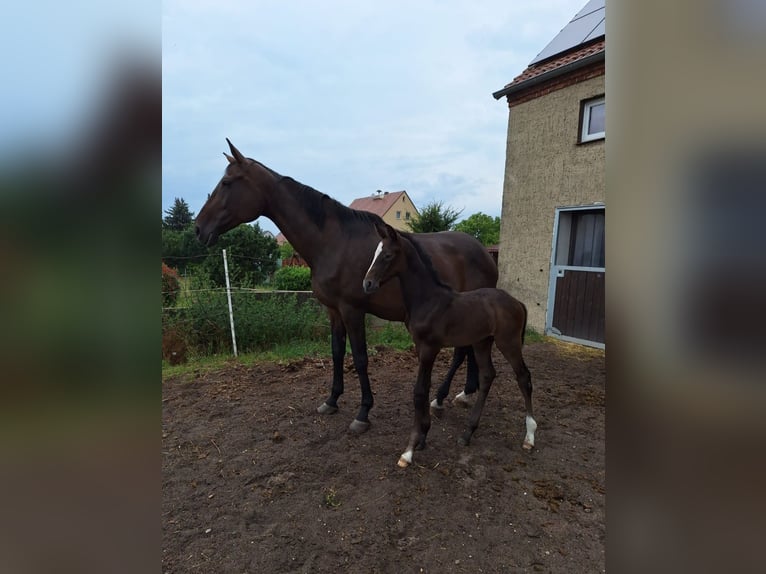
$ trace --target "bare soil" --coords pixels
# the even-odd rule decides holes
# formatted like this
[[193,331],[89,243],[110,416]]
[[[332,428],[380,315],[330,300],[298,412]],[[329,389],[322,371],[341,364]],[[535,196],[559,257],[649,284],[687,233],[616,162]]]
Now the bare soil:
[[[346,431],[360,400],[359,386],[349,357],[346,364],[346,388],[337,415],[318,415],[315,408],[328,396],[332,370],[330,360],[313,358],[287,363],[260,363],[249,367],[233,361],[215,372],[198,371],[163,380],[163,573],[269,573],[340,572],[385,573],[603,572],[605,557],[605,361],[604,352],[552,341],[525,345],[525,359],[533,377],[535,417],[538,425],[535,450],[526,453],[521,447],[525,432],[523,401],[510,368],[497,350],[494,354],[498,375],[488,399],[481,423],[468,448],[457,444],[469,411],[449,403],[442,418],[433,417],[427,449],[416,452],[412,466],[401,470],[396,463],[406,445],[412,422],[412,389],[418,361],[413,353],[381,348],[371,350],[369,367],[375,399],[370,430],[359,437]],[[448,369],[451,351],[443,350],[435,366],[432,393]],[[461,390],[466,370],[459,370],[450,397]]]

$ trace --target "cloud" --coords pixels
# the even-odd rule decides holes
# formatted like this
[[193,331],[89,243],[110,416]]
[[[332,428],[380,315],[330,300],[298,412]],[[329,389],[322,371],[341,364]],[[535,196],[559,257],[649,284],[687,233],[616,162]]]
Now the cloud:
[[[503,101],[496,102],[490,94],[512,80],[585,3],[581,2],[395,2],[376,4],[338,1],[307,3],[245,2],[166,1],[163,5],[164,150],[163,209],[179,195],[197,212],[224,169],[225,136],[230,138],[244,153],[347,204],[378,189],[406,189],[419,205],[438,198],[465,210],[500,215],[508,109]],[[260,222],[263,228],[274,229],[269,222]]]

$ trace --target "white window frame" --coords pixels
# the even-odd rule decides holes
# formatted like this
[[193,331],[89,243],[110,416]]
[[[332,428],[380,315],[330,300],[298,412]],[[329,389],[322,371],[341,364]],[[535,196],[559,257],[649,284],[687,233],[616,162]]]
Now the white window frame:
[[605,138],[605,130],[600,132],[588,133],[590,125],[590,112],[593,107],[600,105],[605,105],[605,96],[582,102],[582,121],[580,139],[581,143],[597,140]]

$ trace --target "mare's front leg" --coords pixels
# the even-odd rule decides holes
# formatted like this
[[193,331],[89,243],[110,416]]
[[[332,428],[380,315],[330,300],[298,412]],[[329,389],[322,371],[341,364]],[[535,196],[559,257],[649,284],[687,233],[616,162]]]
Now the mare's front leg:
[[344,391],[344,360],[346,349],[346,328],[338,310],[328,308],[328,314],[330,319],[331,331],[331,342],[333,366],[333,377],[331,393],[327,400],[317,408],[318,413],[323,414],[332,414],[338,411],[337,400]]
[[433,365],[440,349],[418,344],[419,360],[418,376],[413,391],[414,415],[414,422],[408,445],[405,451],[399,458],[398,466],[405,468],[412,462],[413,452],[426,447],[426,437],[431,425],[430,411],[428,399]]
[[350,342],[354,364],[360,382],[362,399],[359,411],[356,417],[349,426],[349,431],[358,434],[366,432],[370,428],[369,412],[373,406],[374,400],[368,375],[368,358],[364,317],[364,312],[354,308],[345,308],[341,310]]

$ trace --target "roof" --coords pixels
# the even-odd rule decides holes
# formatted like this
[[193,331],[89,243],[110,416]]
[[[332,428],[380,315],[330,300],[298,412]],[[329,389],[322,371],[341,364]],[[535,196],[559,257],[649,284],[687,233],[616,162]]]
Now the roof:
[[532,61],[530,66],[596,39],[605,36],[605,0],[590,0]]
[[[580,74],[579,81],[597,74],[603,74],[605,58],[605,0],[591,0],[547,46],[530,64],[526,69],[502,89],[493,93],[494,98],[508,97],[510,103],[511,97],[521,93],[529,94],[530,90],[557,78],[595,67],[595,73]],[[560,87],[565,87],[566,83],[560,83]]]
[[374,213],[382,217],[391,209],[391,207],[407,192],[403,191],[396,192],[387,192],[374,194],[370,196],[354,199],[349,207],[356,210],[360,210]]

